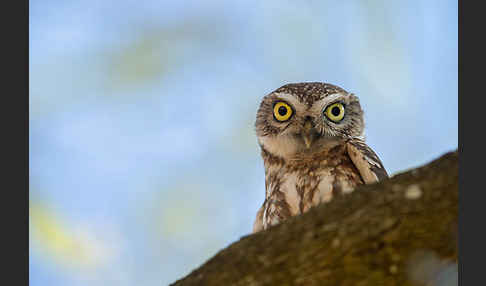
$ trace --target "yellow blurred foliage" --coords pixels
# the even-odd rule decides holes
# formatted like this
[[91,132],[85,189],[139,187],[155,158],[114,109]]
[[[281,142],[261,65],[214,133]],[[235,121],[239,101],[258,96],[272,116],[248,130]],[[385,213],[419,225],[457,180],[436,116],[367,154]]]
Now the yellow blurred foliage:
[[44,253],[53,258],[60,264],[72,266],[78,268],[82,268],[96,266],[101,262],[105,252],[103,246],[89,238],[89,233],[76,231],[72,225],[63,221],[61,217],[44,205],[31,202],[29,208],[31,239],[34,239],[42,249]]

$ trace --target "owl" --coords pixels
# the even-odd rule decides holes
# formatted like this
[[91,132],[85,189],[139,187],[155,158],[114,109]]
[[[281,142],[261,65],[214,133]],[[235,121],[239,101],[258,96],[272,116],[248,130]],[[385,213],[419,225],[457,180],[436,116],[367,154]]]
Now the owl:
[[312,207],[329,201],[336,195],[350,193],[359,185],[373,183],[389,177],[381,161],[372,149],[366,145],[364,135],[364,125],[363,112],[357,96],[331,84],[316,82],[286,84],[264,97],[257,112],[255,126],[265,170],[265,200],[257,213],[252,232],[257,232],[279,223],[292,216],[304,213]]

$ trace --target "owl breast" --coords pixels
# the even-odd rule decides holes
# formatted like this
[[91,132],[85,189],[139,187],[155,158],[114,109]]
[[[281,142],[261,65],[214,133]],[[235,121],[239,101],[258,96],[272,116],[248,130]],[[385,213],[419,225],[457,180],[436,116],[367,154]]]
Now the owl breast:
[[310,156],[301,156],[287,161],[270,158],[268,154],[262,154],[265,162],[266,180],[266,198],[262,220],[265,229],[270,225],[276,224],[284,220],[289,217],[304,213],[314,206],[330,201],[336,194],[352,192],[357,185],[364,184],[358,171],[347,154],[344,145],[340,144],[331,148]]

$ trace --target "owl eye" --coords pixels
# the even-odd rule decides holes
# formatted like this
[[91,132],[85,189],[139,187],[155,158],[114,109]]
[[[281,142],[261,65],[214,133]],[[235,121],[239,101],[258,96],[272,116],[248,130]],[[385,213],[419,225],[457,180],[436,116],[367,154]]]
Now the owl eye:
[[343,104],[338,102],[339,103],[335,103],[328,106],[324,111],[325,116],[334,122],[338,122],[342,120],[344,116],[345,112],[345,108]]
[[274,108],[273,110],[274,116],[276,120],[281,122],[286,121],[292,116],[293,112],[292,108],[286,103],[282,101],[281,101],[274,104]]

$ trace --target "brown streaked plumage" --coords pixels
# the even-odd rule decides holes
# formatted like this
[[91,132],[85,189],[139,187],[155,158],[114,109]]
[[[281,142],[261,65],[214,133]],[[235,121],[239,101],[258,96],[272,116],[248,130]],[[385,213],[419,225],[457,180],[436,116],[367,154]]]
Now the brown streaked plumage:
[[264,97],[258,110],[255,125],[265,169],[265,201],[258,211],[252,232],[259,231],[281,222],[290,217],[306,212],[312,207],[331,200],[337,194],[352,192],[357,185],[376,182],[388,177],[387,173],[377,155],[365,144],[363,132],[364,128],[363,113],[357,97],[334,85],[316,82],[284,85]]

